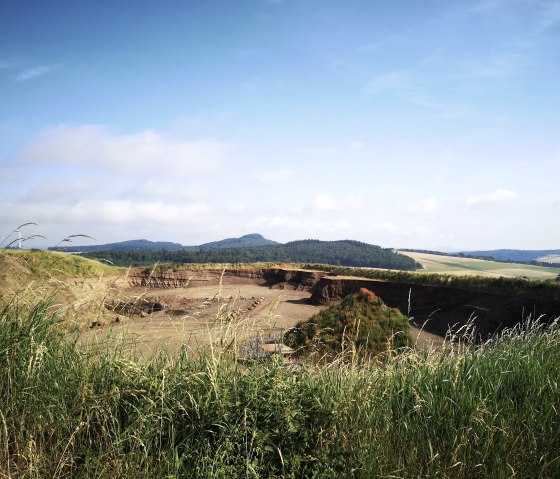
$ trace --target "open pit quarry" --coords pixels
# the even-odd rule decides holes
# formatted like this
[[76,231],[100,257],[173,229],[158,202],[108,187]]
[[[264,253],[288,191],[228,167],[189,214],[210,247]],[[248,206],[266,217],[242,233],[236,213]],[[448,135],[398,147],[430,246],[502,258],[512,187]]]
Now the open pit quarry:
[[[488,293],[448,287],[440,287],[335,275],[327,272],[278,267],[274,268],[244,267],[220,269],[160,268],[155,270],[139,269],[129,271],[128,286],[118,300],[107,302],[106,306],[114,313],[113,326],[126,329],[135,335],[142,350],[164,343],[174,349],[183,343],[196,348],[215,340],[222,334],[234,334],[241,341],[259,337],[264,341],[278,339],[282,332],[345,296],[366,288],[381,297],[385,303],[411,318],[412,335],[420,341],[440,342],[449,331],[460,331],[463,326],[470,322],[481,339],[505,327],[511,327],[530,316],[546,321],[560,315],[560,304],[512,295]],[[105,324],[92,324],[90,330],[107,329]]]

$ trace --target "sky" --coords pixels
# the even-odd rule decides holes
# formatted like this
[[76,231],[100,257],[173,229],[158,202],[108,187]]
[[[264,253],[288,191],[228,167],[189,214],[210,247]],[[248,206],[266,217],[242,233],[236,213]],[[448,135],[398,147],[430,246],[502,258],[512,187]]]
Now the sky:
[[25,243],[27,247],[53,246],[69,235],[84,234],[96,239],[75,238],[75,245],[141,239],[172,241],[190,245],[256,232],[280,242],[311,238],[326,240],[353,239],[383,246],[433,249],[560,248],[560,0],[181,0],[152,1],[0,0],[0,242],[9,243],[18,224],[35,222],[22,229],[23,236],[42,235]]

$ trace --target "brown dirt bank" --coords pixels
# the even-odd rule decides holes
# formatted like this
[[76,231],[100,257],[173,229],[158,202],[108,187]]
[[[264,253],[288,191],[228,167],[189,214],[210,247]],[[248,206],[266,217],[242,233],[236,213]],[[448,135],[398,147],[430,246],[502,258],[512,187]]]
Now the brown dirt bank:
[[443,336],[451,329],[455,332],[471,320],[479,335],[484,338],[505,327],[512,327],[528,317],[539,318],[545,322],[560,316],[560,303],[539,300],[512,295],[479,292],[440,286],[427,286],[407,283],[345,277],[322,277],[315,286],[309,302],[316,304],[327,304],[357,291],[361,288],[366,288],[380,296],[385,303],[400,310],[411,317],[416,325],[421,326],[428,332]]
[[200,286],[224,284],[231,285],[254,284],[271,287],[305,290],[311,291],[320,279],[329,274],[324,272],[287,268],[256,268],[238,267],[240,268],[208,269],[163,268],[152,271],[146,269],[132,270],[129,276],[131,285],[136,287],[161,288],[196,287]]
[[399,282],[336,276],[326,272],[281,267],[208,269],[162,268],[154,271],[136,269],[130,273],[130,285],[151,288],[183,288],[216,285],[233,285],[254,284],[271,288],[310,291],[309,305],[326,305],[364,287],[378,294],[385,303],[412,317],[415,324],[434,334],[445,336],[449,329],[456,330],[471,320],[481,337],[485,337],[504,327],[512,327],[529,316],[547,321],[560,315],[560,303],[526,298],[513,295],[479,292],[440,286],[427,286]]

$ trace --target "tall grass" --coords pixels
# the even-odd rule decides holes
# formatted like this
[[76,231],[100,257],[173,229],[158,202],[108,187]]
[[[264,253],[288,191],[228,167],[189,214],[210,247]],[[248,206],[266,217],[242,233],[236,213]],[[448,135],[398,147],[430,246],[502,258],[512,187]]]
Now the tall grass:
[[558,431],[560,407],[560,328],[556,324],[545,331],[538,325],[527,325],[476,348],[409,351],[386,361],[383,365],[338,361],[322,369],[307,363],[292,367],[275,358],[242,367],[230,349],[214,349],[213,354],[190,358],[185,349],[175,358],[163,352],[143,361],[112,341],[94,353],[78,348],[61,330],[47,300],[26,311],[13,302],[0,312],[0,476],[12,478],[94,477],[99,478],[240,478],[505,477],[560,477],[560,435]]

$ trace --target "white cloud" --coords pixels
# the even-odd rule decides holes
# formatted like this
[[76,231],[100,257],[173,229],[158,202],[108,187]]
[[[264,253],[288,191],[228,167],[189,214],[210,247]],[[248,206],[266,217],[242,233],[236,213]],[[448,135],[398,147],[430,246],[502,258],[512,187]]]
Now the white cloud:
[[433,198],[428,198],[417,202],[406,205],[403,210],[407,213],[417,215],[433,215],[439,212],[441,205],[437,199]]
[[362,208],[364,205],[364,199],[360,196],[354,195],[350,195],[342,200],[341,205],[342,205],[342,209],[346,210],[349,209],[356,210]]
[[465,202],[468,207],[473,207],[486,206],[509,203],[514,200],[519,196],[517,192],[509,190],[502,189],[486,194],[468,197]]
[[334,225],[337,229],[347,230],[351,230],[353,227],[352,223],[350,221],[346,220],[339,220],[335,222]]
[[300,148],[296,150],[297,152],[302,153],[308,154],[319,155],[329,156],[338,153],[338,150],[334,148],[324,147],[313,147],[309,148]]
[[156,174],[163,172],[168,175],[215,170],[223,161],[227,148],[225,144],[212,140],[192,141],[176,140],[150,129],[130,134],[117,134],[102,125],[62,126],[42,130],[24,148],[18,159],[25,162],[36,163],[86,165],[102,169],[109,169],[114,171],[134,173],[148,169]]
[[330,195],[324,194],[317,194],[313,200],[313,208],[320,211],[340,211],[344,212],[357,210],[362,208],[364,204],[363,198],[356,195],[350,195],[340,200]]
[[230,151],[227,145],[212,140],[188,141],[150,130],[119,135],[100,125],[85,125],[75,127],[61,126],[44,130],[34,136],[8,166],[20,176],[16,186],[12,180],[0,193],[0,230],[27,217],[43,226],[41,233],[49,238],[47,245],[52,245],[51,239],[67,233],[84,232],[97,238],[111,241],[121,238],[160,235],[189,242],[192,236],[211,229],[216,225],[228,225],[242,213],[229,211],[232,201],[215,206],[213,200],[221,195],[220,187],[227,179],[218,168],[223,164]]
[[373,232],[378,233],[378,232],[389,233],[393,234],[398,232],[399,228],[393,223],[389,222],[382,222],[380,223],[376,223],[370,224],[368,229]]
[[153,200],[155,199],[167,201],[173,201],[177,203],[183,201],[199,201],[208,199],[210,195],[210,189],[207,184],[195,183],[186,184],[182,181],[178,183],[171,178],[149,178],[132,185],[129,189],[124,191],[123,196],[127,197],[143,199],[149,198]]
[[257,181],[264,182],[268,182],[283,181],[291,178],[294,174],[292,170],[288,169],[280,169],[278,170],[273,170],[257,172],[252,173],[251,177]]
[[317,231],[326,229],[326,224],[322,222],[294,216],[279,214],[268,216],[263,215],[249,220],[246,222],[248,228],[266,228],[287,229],[298,232],[300,239],[304,238],[311,231]]
[[334,199],[331,195],[319,194],[314,197],[313,204],[317,210],[332,210],[336,209],[336,204]]
[[142,223],[150,225],[167,224],[173,223],[181,225],[196,223],[200,224],[206,221],[205,216],[209,211],[209,207],[205,203],[175,204],[158,201],[134,201],[126,199],[111,199],[107,200],[81,201],[71,205],[53,202],[20,203],[16,205],[7,205],[4,216],[4,220],[9,219],[11,223],[20,221],[20,218],[31,218],[39,224],[53,223],[60,224],[79,224],[81,228],[107,224],[117,225],[124,227],[137,226]]
[[18,73],[15,77],[15,81],[25,81],[45,75],[49,73],[59,67],[59,65],[53,64],[48,65],[40,65],[33,67],[25,69]]

